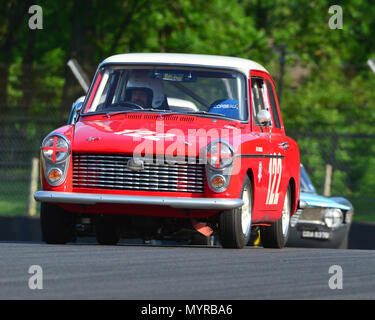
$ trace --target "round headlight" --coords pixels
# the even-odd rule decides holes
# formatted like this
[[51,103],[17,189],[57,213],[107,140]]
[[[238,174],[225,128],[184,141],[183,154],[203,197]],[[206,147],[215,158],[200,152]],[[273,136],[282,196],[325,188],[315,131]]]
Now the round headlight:
[[42,152],[44,157],[54,163],[58,163],[64,161],[67,157],[69,153],[69,145],[67,141],[63,137],[56,135],[52,135],[45,140],[42,146]]
[[229,166],[233,163],[233,159],[234,153],[230,145],[225,142],[221,141],[215,141],[217,142],[213,142],[208,146],[207,153],[207,159],[208,163],[212,168],[217,169],[221,169]]
[[323,216],[324,220],[324,221],[329,228],[335,228],[339,226],[343,221],[343,214],[341,210],[339,209],[326,209]]

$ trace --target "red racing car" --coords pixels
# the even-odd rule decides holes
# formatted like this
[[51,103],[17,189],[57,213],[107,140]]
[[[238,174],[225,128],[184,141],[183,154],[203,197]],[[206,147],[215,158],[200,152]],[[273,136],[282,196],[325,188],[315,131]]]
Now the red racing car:
[[298,208],[300,188],[300,162],[298,145],[294,140],[286,136],[272,77],[260,64],[249,60],[231,57],[183,54],[159,54],[125,54],[109,57],[100,64],[87,95],[74,103],[68,124],[53,131],[44,140],[41,147],[41,164],[42,190],[35,193],[35,199],[41,202],[41,226],[44,241],[51,244],[63,244],[83,235],[95,235],[100,244],[116,244],[121,238],[164,239],[186,239],[200,233],[206,237],[217,234],[224,248],[242,248],[248,243],[252,227],[260,226],[263,247],[283,248],[288,238],[290,218]]

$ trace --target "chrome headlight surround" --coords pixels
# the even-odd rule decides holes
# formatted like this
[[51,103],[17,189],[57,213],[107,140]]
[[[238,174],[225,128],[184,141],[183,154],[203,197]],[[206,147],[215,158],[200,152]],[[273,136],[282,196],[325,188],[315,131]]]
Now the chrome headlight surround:
[[[234,153],[233,148],[227,141],[220,139],[211,142],[207,147],[207,162],[210,167],[215,170],[221,170],[232,165],[234,161]],[[220,148],[220,154],[218,153]],[[213,156],[216,154],[218,156]]]
[[[71,154],[70,142],[68,138],[60,133],[52,133],[45,138],[42,143],[41,150],[41,155],[43,166],[44,176],[49,185],[54,186],[59,186],[65,181],[69,165]],[[56,180],[50,180],[49,174],[53,171],[61,173],[61,177]]]
[[[234,154],[233,147],[226,141],[222,139],[218,139],[211,142],[207,147],[206,153],[207,157],[206,171],[207,181],[209,188],[213,191],[217,193],[223,192],[228,188],[230,180],[234,162]],[[224,183],[220,186],[215,187],[212,183],[216,177],[221,177]],[[217,156],[215,157],[215,153]]]
[[326,208],[323,214],[323,220],[327,226],[328,227],[334,229],[340,226],[343,222],[343,211],[337,208],[328,208],[327,210]]

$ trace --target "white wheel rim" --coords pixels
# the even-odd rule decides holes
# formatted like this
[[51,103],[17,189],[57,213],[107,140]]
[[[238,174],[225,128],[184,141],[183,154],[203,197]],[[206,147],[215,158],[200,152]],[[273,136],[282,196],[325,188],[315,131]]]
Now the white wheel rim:
[[284,239],[285,239],[288,233],[290,220],[290,207],[289,192],[286,192],[285,198],[282,215],[282,230]]
[[250,194],[249,190],[246,186],[243,192],[242,199],[244,203],[241,209],[241,217],[242,231],[245,237],[247,237],[249,233],[251,225],[251,205]]

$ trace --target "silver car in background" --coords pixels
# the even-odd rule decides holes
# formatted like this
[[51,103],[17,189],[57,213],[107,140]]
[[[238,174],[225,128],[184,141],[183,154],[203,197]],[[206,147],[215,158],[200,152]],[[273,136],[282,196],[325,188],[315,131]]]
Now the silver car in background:
[[305,202],[306,206],[304,209],[300,209],[291,217],[291,228],[287,246],[292,247],[301,247],[348,248],[349,233],[354,210],[353,206],[347,198],[337,197],[326,197],[318,194],[307,173],[302,164],[301,166],[301,188],[300,199]]

